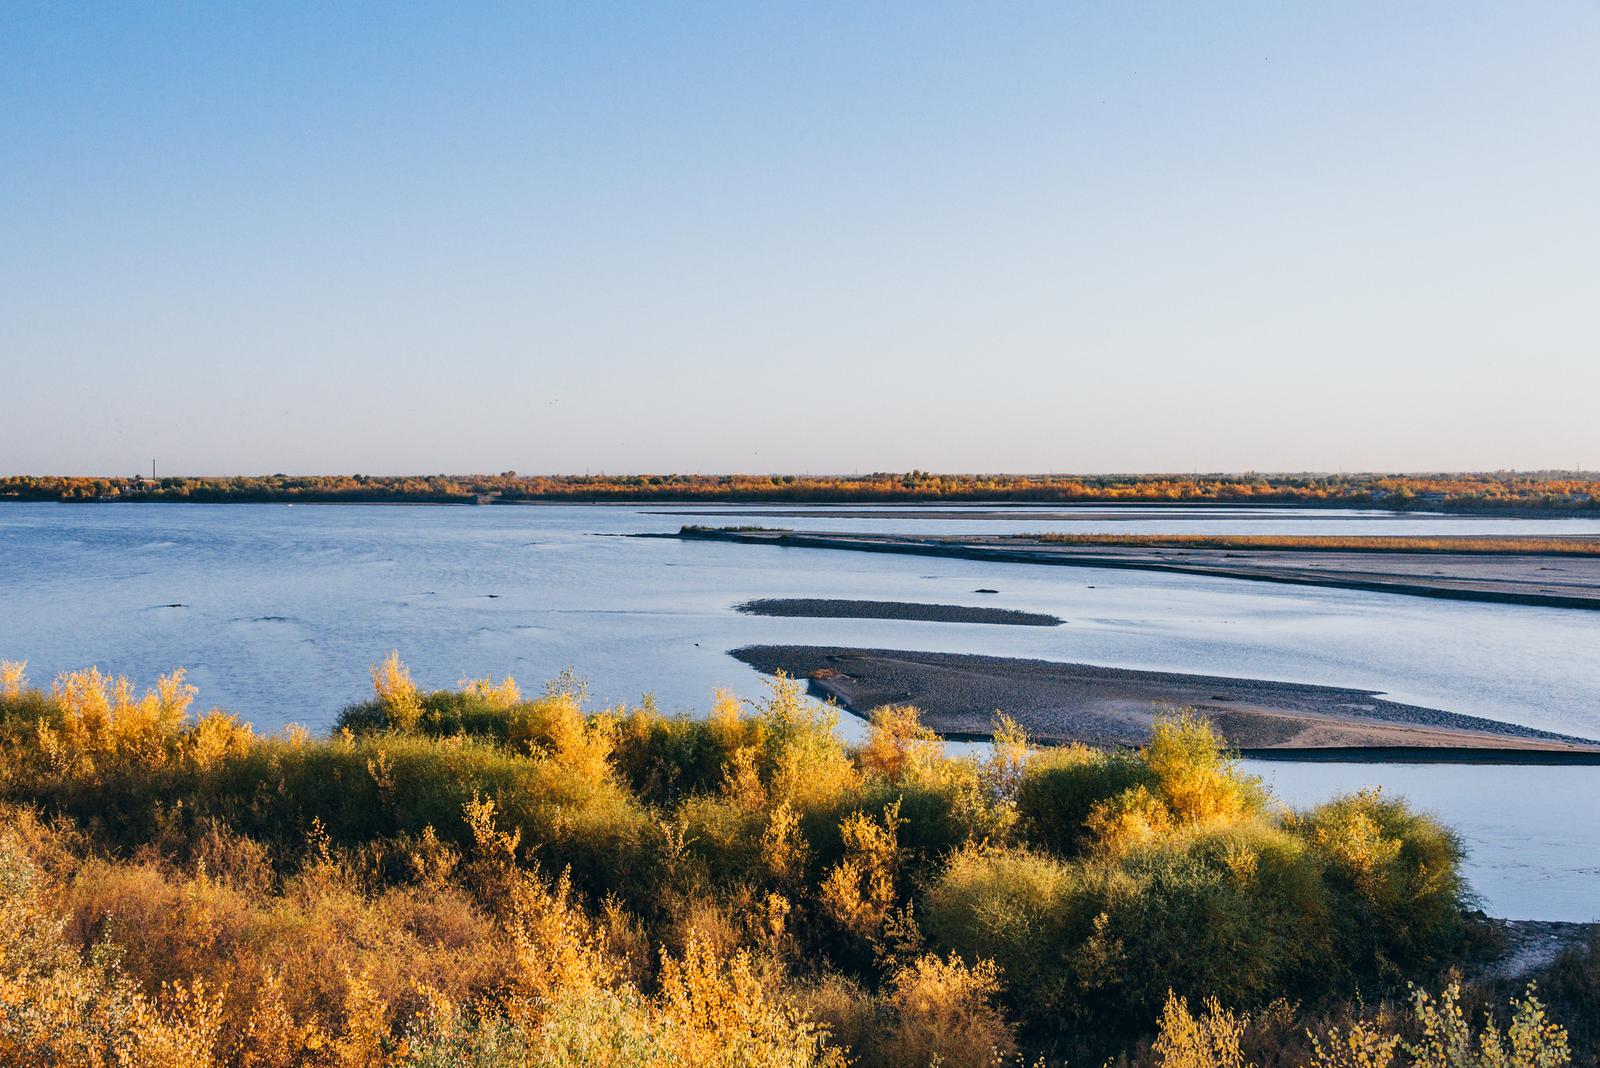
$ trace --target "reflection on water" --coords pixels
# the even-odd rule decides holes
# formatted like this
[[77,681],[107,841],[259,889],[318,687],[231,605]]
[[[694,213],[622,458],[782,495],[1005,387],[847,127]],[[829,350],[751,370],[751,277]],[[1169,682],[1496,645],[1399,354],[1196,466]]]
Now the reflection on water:
[[[751,642],[800,642],[969,652],[1370,688],[1400,700],[1600,738],[1600,614],[1162,574],[597,536],[674,529],[681,523],[725,520],[646,514],[661,507],[508,507],[0,504],[0,657],[26,657],[36,681],[90,662],[146,680],[175,665],[188,666],[203,698],[269,728],[293,721],[320,728],[368,689],[367,666],[397,647],[422,685],[447,686],[468,675],[512,672],[528,686],[574,665],[603,701],[633,700],[648,690],[668,709],[702,709],[717,685],[758,694],[764,680],[724,651]],[[1293,798],[1381,779],[1462,824],[1478,851],[1474,876],[1492,906],[1516,915],[1577,916],[1579,895],[1600,901],[1594,844],[1568,828],[1598,809],[1600,769],[1410,768],[1280,765],[1272,772],[1280,794]],[[1096,521],[773,518],[768,525],[815,529],[915,530],[933,533],[1114,529],[1121,532],[1600,533],[1600,520],[1490,520],[1282,510],[1181,519],[1152,509],[1147,519]],[[732,604],[759,597],[840,597],[970,603],[978,586],[1000,590],[977,603],[1051,613],[1069,621],[1059,628],[747,617],[729,611]],[[1471,807],[1485,796],[1510,796],[1504,834]],[[1524,789],[1524,781],[1567,784],[1561,793]],[[1509,856],[1518,840],[1534,843],[1519,861]]]

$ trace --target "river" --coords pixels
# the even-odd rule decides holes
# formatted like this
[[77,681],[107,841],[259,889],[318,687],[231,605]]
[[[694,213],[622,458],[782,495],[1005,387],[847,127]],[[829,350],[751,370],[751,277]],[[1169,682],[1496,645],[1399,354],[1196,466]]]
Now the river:
[[[634,701],[648,691],[665,710],[703,710],[717,686],[756,697],[765,681],[725,652],[746,643],[834,644],[966,652],[1360,687],[1419,704],[1600,739],[1600,613],[1431,599],[1180,575],[618,537],[694,523],[750,523],[818,530],[1410,534],[1600,533],[1598,520],[1479,519],[1329,510],[1150,508],[1085,510],[1080,518],[931,519],[764,515],[773,509],[742,507],[723,517],[663,515],[675,506],[442,506],[93,504],[0,504],[0,658],[27,659],[35,682],[90,663],[146,682],[174,666],[186,666],[205,706],[218,705],[270,730],[292,722],[326,730],[342,706],[369,692],[368,666],[396,648],[423,687],[451,686],[466,676],[515,674],[527,690],[569,666],[587,680],[596,702]],[[1467,871],[1491,913],[1519,918],[1600,920],[1600,769],[1252,764],[1288,803],[1303,804],[1370,783],[1404,795],[1455,825],[1473,850]],[[742,616],[731,606],[759,597],[827,597],[965,603],[1052,613],[1068,620],[1061,628]]]

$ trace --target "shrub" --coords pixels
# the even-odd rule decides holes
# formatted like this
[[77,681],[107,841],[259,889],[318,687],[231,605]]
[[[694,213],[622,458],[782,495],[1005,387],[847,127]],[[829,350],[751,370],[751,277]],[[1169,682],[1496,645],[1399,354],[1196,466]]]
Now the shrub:
[[1544,1008],[1530,987],[1524,998],[1513,1002],[1513,1014],[1504,1034],[1490,1018],[1475,1036],[1459,1003],[1460,987],[1451,983],[1436,1000],[1422,990],[1413,990],[1412,1010],[1415,1026],[1421,1033],[1417,1040],[1401,1042],[1413,1068],[1559,1068],[1570,1063],[1571,1055],[1565,1030],[1549,1021]]
[[830,869],[821,886],[821,903],[827,914],[845,930],[859,939],[872,940],[881,932],[896,902],[896,879],[899,859],[896,835],[901,822],[898,802],[885,806],[880,823],[860,813],[853,814],[841,824],[841,833],[845,846],[845,857]]
[[945,959],[927,953],[897,970],[890,978],[891,993],[888,999],[890,1021],[878,1052],[882,1064],[895,1068],[920,1068],[925,1065],[949,1065],[953,1068],[986,1068],[1013,1054],[1017,1048],[1014,1029],[992,1003],[999,990],[998,970],[992,960],[969,965],[953,954]]
[[1049,750],[1031,756],[1023,767],[1017,802],[1025,838],[1035,845],[1068,857],[1093,844],[1117,850],[1158,839],[1180,829],[1230,825],[1263,813],[1268,797],[1256,779],[1241,774],[1209,724],[1186,709],[1156,717],[1149,744],[1139,752],[1105,752],[1078,745]]
[[908,706],[883,706],[871,711],[868,738],[858,751],[857,760],[863,770],[896,783],[913,776],[926,776],[945,761],[942,740],[933,731],[922,725],[918,709]]
[[[661,715],[650,707],[631,710],[617,720],[611,760],[630,789],[644,801],[657,805],[672,805],[689,796],[713,792],[723,780],[723,768],[732,750],[707,721]],[[738,719],[738,703],[725,694],[719,695],[717,708],[731,705],[733,718]]]
[[1336,964],[1326,932],[1326,907],[1316,867],[1296,838],[1268,826],[1243,826],[1178,842],[1138,850],[1115,862],[1100,862],[1111,870],[1089,885],[1102,889],[1094,925],[1075,962],[1083,1010],[1133,1027],[1162,1009],[1168,988],[1192,997],[1225,996],[1238,1005],[1260,1006],[1280,994],[1295,995],[1326,983],[1320,973]]
[[66,942],[63,923],[53,916],[44,902],[40,875],[14,836],[0,837],[0,1059],[19,1068],[95,1068],[117,1064],[151,1065],[155,1068],[195,1068],[215,1063],[221,1031],[220,999],[199,982],[165,984],[155,999],[144,997],[122,973],[114,951],[106,945],[85,960]]
[[1186,826],[1229,825],[1264,811],[1267,796],[1258,779],[1239,772],[1235,755],[1222,750],[1222,741],[1210,724],[1188,708],[1156,718],[1149,741],[1139,756],[1154,778],[1154,789],[1171,814],[1173,823]]
[[1330,913],[1335,917],[1340,959],[1355,968],[1394,976],[1437,967],[1460,954],[1467,935],[1464,907],[1471,899],[1459,869],[1465,851],[1458,837],[1436,821],[1372,790],[1340,798],[1285,821],[1285,825],[1309,845],[1325,864],[1325,879],[1331,891]]
[[383,711],[386,721],[397,730],[406,731],[415,727],[422,713],[422,709],[416,688],[407,669],[400,663],[398,652],[392,652],[383,663],[372,668],[372,678],[377,700]]
[[20,699],[26,683],[26,661],[0,661],[0,700],[14,702]]
[[1050,856],[1021,850],[970,850],[955,854],[922,899],[922,923],[933,943],[956,950],[971,959],[991,959],[1004,963],[1008,1000],[1032,1022],[1049,1019],[1066,1010],[1072,995],[1069,953],[1089,932],[1099,897],[1082,885],[1084,872]]
[[1191,1015],[1186,999],[1177,997],[1169,991],[1159,1024],[1159,1029],[1154,1048],[1163,1068],[1246,1068],[1241,1043],[1248,1020],[1224,1009],[1215,998],[1206,1000],[1203,1016]]
[[858,1058],[855,1063],[873,1063],[873,1044],[879,1040],[883,1032],[879,1002],[860,982],[831,970],[812,979],[794,984],[791,991],[791,998],[799,1011],[827,1028],[831,1042],[848,1056]]
[[1086,823],[1096,805],[1136,787],[1154,785],[1154,775],[1136,753],[1106,752],[1078,745],[1043,750],[1030,756],[1023,766],[1016,799],[1022,836],[1032,845],[1061,856],[1073,856],[1092,838]]
[[670,1063],[734,1067],[823,1065],[844,1066],[844,1058],[828,1046],[826,1031],[762,985],[748,954],[740,951],[724,964],[698,942],[691,942],[680,960],[664,955],[655,1025]]
[[[806,700],[796,682],[780,674],[772,683],[768,699],[760,704],[749,726],[751,766],[771,802],[786,801],[802,811],[828,811],[859,784],[859,775],[837,732],[838,710]],[[737,747],[730,753],[731,757],[746,747]],[[725,723],[718,729],[729,730]]]

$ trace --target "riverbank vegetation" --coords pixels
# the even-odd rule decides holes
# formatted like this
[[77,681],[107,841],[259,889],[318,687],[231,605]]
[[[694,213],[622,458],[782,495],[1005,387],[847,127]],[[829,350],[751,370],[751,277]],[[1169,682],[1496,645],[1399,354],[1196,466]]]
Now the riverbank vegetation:
[[1514,554],[1600,556],[1600,538],[1579,536],[1562,538],[1530,536],[1393,536],[1078,534],[1047,532],[1007,536],[1020,540],[1086,546],[1210,549],[1245,549],[1345,551],[1349,552]]
[[[512,680],[466,680],[457,691],[420,692],[396,656],[375,668],[373,699],[345,710],[331,736],[261,735],[220,710],[197,715],[180,671],[144,694],[91,668],[30,689],[18,664],[0,672],[0,1061],[21,1065],[863,1065],[1128,1064],[1166,1067],[1566,1065],[1570,1039],[1531,992],[1454,984],[1449,971],[1491,941],[1460,874],[1461,845],[1446,827],[1371,791],[1292,813],[1235,765],[1204,721],[1175,712],[1141,752],[1034,748],[1005,720],[985,757],[952,757],[910,708],[879,709],[860,745],[842,741],[833,709],[810,702],[786,679],[753,704],[721,694],[705,718],[663,715],[651,705],[588,711],[582,685],[567,675],[530,697]],[[1596,995],[1593,966],[1563,961],[1554,1013]]]
[[1504,472],[1471,474],[1025,475],[942,474],[920,471],[843,476],[717,475],[527,476],[508,471],[497,475],[368,476],[110,477],[15,476],[0,478],[0,500],[264,501],[377,503],[664,502],[752,502],[812,504],[982,502],[1041,503],[1206,503],[1376,508],[1491,514],[1600,514],[1600,476],[1592,472]]

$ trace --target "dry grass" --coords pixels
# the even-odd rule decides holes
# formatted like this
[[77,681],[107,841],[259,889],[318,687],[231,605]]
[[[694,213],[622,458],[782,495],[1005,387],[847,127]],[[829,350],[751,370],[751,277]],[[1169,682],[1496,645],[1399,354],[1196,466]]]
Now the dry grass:
[[1016,539],[1068,545],[1202,549],[1263,549],[1297,551],[1344,551],[1367,552],[1511,554],[1600,556],[1600,537],[1549,538],[1545,537],[1409,536],[1242,535],[1094,534],[1041,533],[1010,536]]

